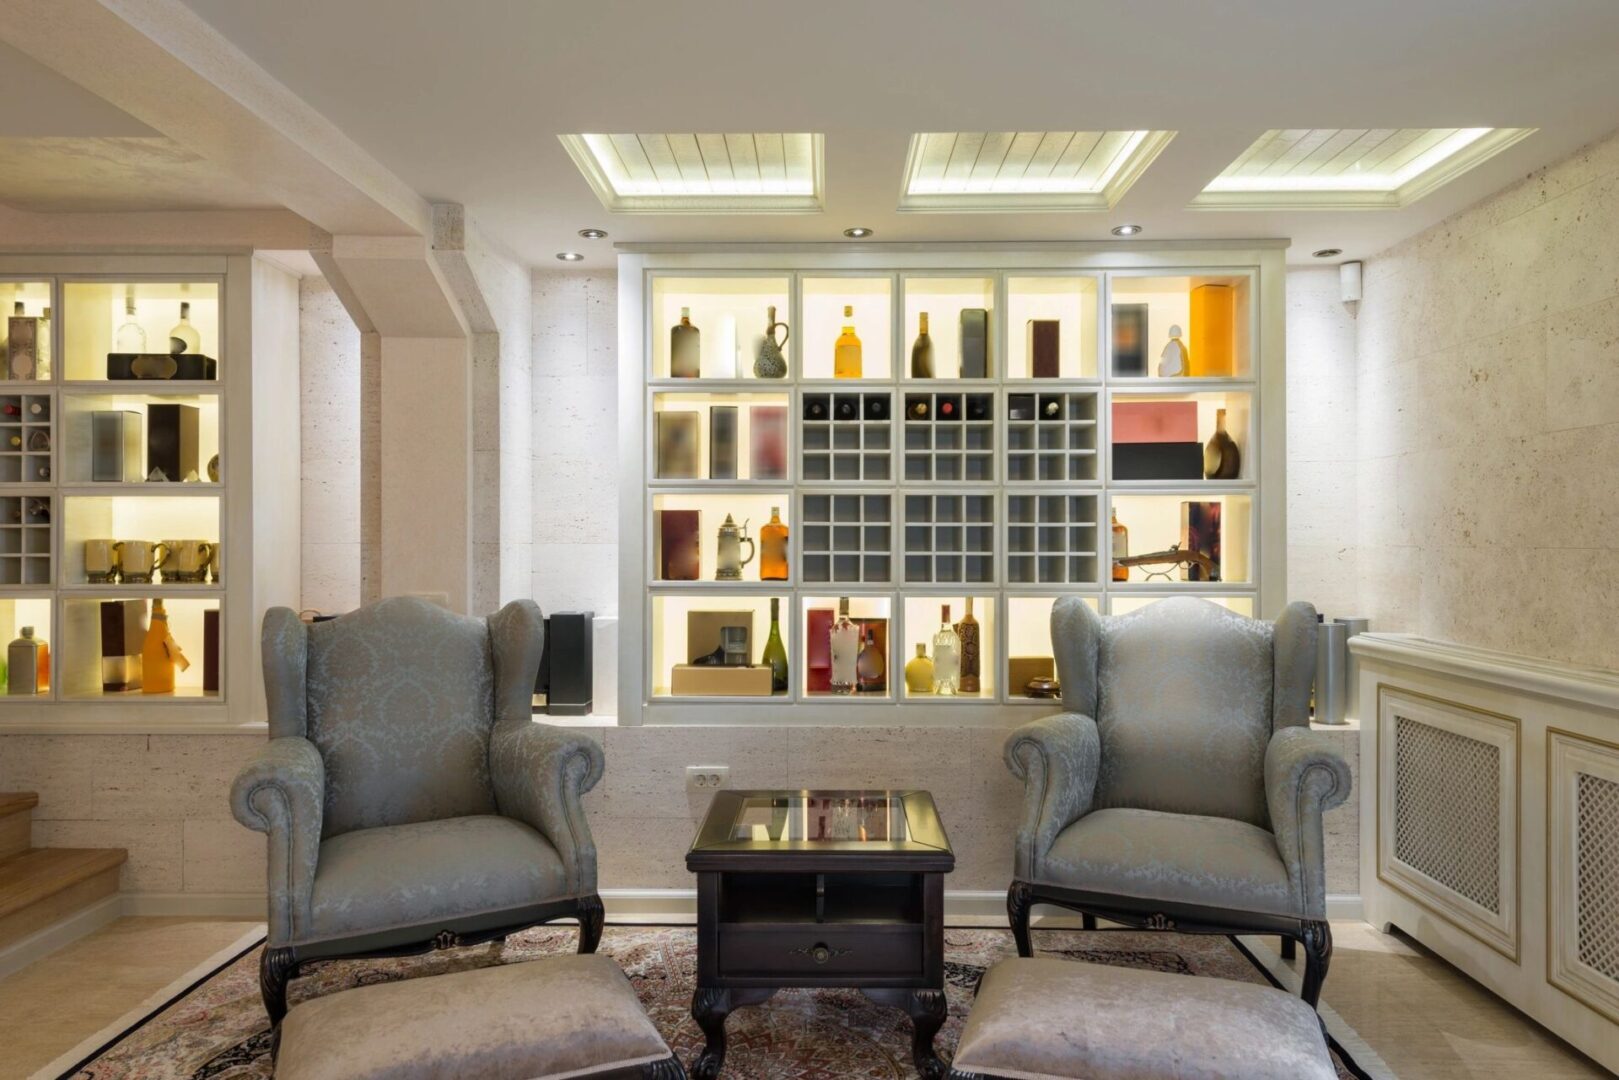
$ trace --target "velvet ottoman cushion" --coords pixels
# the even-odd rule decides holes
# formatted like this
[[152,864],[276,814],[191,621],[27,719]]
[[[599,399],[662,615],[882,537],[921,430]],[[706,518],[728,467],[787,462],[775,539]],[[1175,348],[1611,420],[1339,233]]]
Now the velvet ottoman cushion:
[[1301,1000],[1274,988],[1229,981],[1052,959],[1006,959],[986,972],[952,1064],[956,1072],[1022,1080],[1337,1080],[1316,1012]]
[[535,1080],[588,1076],[668,1059],[671,1052],[643,1011],[627,978],[610,958],[594,955],[574,955],[361,987],[312,1000],[294,1007],[283,1022],[276,1072],[277,1080]]

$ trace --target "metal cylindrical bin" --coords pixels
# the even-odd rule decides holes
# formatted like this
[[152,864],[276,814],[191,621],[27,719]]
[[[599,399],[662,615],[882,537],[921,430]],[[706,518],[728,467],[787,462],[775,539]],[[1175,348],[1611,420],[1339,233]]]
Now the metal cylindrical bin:
[[1334,623],[1345,628],[1344,652],[1345,656],[1345,691],[1344,695],[1345,707],[1345,718],[1359,721],[1364,719],[1361,714],[1359,688],[1359,664],[1347,647],[1348,640],[1369,630],[1369,619],[1362,617],[1334,618]]
[[1318,625],[1315,694],[1315,721],[1324,724],[1345,724],[1346,706],[1347,650],[1347,626],[1341,622],[1323,622]]

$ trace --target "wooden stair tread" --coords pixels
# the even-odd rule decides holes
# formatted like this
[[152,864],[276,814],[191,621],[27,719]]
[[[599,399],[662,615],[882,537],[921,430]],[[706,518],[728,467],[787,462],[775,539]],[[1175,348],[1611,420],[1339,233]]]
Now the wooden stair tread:
[[28,811],[38,805],[38,795],[31,792],[0,792],[0,818]]
[[4,918],[30,905],[122,864],[128,859],[125,849],[34,849],[0,861],[0,918]]

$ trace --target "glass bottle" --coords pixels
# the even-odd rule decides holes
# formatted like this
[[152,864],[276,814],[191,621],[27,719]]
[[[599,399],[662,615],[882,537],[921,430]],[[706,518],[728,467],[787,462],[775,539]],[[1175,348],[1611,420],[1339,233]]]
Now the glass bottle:
[[1204,447],[1204,475],[1206,479],[1236,479],[1240,472],[1241,457],[1239,447],[1226,431],[1226,408],[1216,410],[1216,429]]
[[830,652],[831,658],[830,689],[834,694],[852,694],[858,685],[858,655],[860,648],[858,628],[849,616],[849,599],[843,596],[839,601],[839,614],[830,631]]
[[834,378],[858,379],[862,377],[862,344],[856,333],[853,325],[852,305],[845,305],[844,310],[845,325],[835,345],[834,366]]
[[42,688],[38,681],[41,666],[40,653],[42,642],[35,637],[34,626],[23,626],[20,632],[20,637],[11,642],[7,649],[8,671],[8,695],[32,695],[40,692]]
[[927,655],[925,643],[917,643],[915,656],[906,664],[905,671],[906,689],[911,694],[927,694],[933,692],[934,676],[934,665]]
[[1116,582],[1127,582],[1129,577],[1129,568],[1123,565],[1120,560],[1128,557],[1128,528],[1118,521],[1116,508],[1111,509],[1111,540],[1112,580]]
[[760,547],[760,578],[764,581],[784,581],[788,579],[788,545],[789,529],[779,518],[779,507],[773,506],[769,522],[761,528],[759,535]]
[[49,690],[51,675],[51,657],[48,642],[39,639],[36,667],[36,682],[37,692],[44,693]]
[[886,691],[886,661],[882,651],[876,644],[874,628],[866,627],[864,631],[864,644],[857,658],[857,676],[859,690],[863,692],[880,693]]
[[26,315],[23,301],[15,301],[12,314],[8,321],[6,369],[9,378],[19,380],[29,380],[37,378],[41,373],[37,371],[41,335],[40,320]]
[[941,606],[941,625],[933,640],[934,692],[942,696],[954,696],[960,687],[960,670],[961,644],[959,636],[950,621],[950,606],[945,604]]
[[148,694],[173,693],[175,686],[176,664],[182,672],[190,667],[189,663],[170,634],[163,599],[153,599],[149,626],[142,650],[142,692]]
[[171,355],[188,354],[196,354],[201,352],[201,343],[200,336],[190,322],[190,302],[182,301],[180,305],[180,320],[169,332]]
[[126,319],[115,331],[114,347],[113,351],[122,354],[139,354],[147,352],[147,337],[136,316],[136,303],[134,294],[131,290],[126,295],[125,303]]
[[980,625],[973,614],[973,598],[969,596],[965,601],[965,612],[961,621],[954,626],[960,643],[960,665],[959,688],[962,694],[978,694],[981,689],[981,650]]
[[772,670],[772,693],[785,693],[788,688],[788,663],[786,651],[781,637],[779,623],[780,598],[770,598],[771,620],[769,632],[761,658],[763,664]]
[[39,357],[37,377],[41,379],[50,379],[50,365],[52,354],[52,309],[48,306],[43,308],[39,323],[39,330],[38,353]]
[[697,378],[700,374],[700,330],[690,322],[690,307],[682,307],[680,322],[671,329],[670,359],[670,375],[676,378]]
[[921,312],[919,318],[919,330],[912,347],[911,356],[911,378],[930,379],[934,377],[933,347],[928,329],[928,312]]

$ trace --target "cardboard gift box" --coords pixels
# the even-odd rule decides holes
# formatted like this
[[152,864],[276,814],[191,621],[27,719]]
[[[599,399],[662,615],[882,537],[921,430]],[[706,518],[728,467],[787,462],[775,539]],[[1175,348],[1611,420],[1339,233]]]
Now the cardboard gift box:
[[1008,658],[1008,670],[1009,690],[1012,696],[1026,696],[1026,688],[1029,682],[1035,678],[1052,679],[1055,671],[1054,659],[1050,657],[1013,656]]
[[675,696],[727,696],[770,697],[772,692],[772,670],[767,666],[731,667],[704,665],[679,664],[673,667],[671,675],[671,693]]

